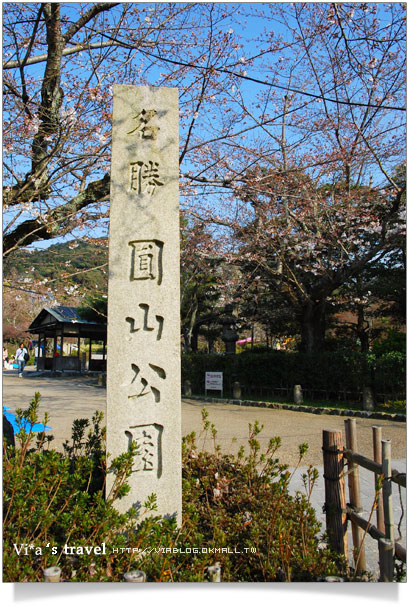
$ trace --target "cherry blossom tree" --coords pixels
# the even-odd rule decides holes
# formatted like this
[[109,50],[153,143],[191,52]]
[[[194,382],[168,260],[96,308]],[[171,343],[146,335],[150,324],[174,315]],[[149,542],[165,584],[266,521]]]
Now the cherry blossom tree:
[[223,268],[224,258],[224,250],[219,250],[219,244],[205,224],[194,220],[188,220],[182,217],[181,236],[180,288],[181,298],[181,330],[185,352],[196,351],[198,346],[198,338],[201,331],[206,332],[209,338],[209,345],[216,338],[221,331],[221,326],[217,327],[218,319],[222,312],[226,283]]
[[259,171],[250,178],[249,185],[244,188],[244,199],[250,206],[250,222],[238,229],[239,251],[245,270],[245,278],[267,284],[293,310],[299,323],[303,351],[310,352],[322,349],[325,335],[327,309],[338,301],[339,289],[373,265],[377,264],[402,245],[403,218],[399,214],[399,202],[396,195],[391,198],[387,192],[365,186],[347,189],[345,185],[316,187],[312,180],[302,174],[284,177],[274,173]]
[[[404,160],[405,112],[405,21],[404,6],[394,3],[381,5],[342,3],[276,3],[262,9],[256,8],[265,23],[265,31],[254,39],[260,50],[260,57],[243,57],[245,70],[241,71],[241,82],[225,92],[231,102],[223,107],[225,118],[221,122],[218,111],[213,112],[212,117],[219,130],[211,131],[207,149],[214,163],[213,168],[205,161],[199,163],[197,173],[192,169],[185,174],[198,184],[198,205],[203,214],[206,207],[202,200],[211,189],[243,187],[246,175],[257,166],[283,173],[304,172],[317,182],[335,183],[344,181],[348,187],[372,184],[385,187],[388,181],[399,193],[400,188],[392,177],[395,167]],[[238,206],[233,196],[230,218],[238,217]],[[230,206],[226,202],[226,215],[219,218],[224,222]],[[244,83],[253,84],[253,88],[245,90]]]
[[182,210],[194,219],[212,225],[227,262],[238,268],[246,258],[253,276],[271,276],[269,283],[299,317],[304,350],[312,351],[322,344],[327,308],[336,289],[396,249],[403,230],[403,184],[394,169],[405,160],[405,7],[399,3],[228,3],[127,3],[11,3],[4,4],[4,180],[5,222],[3,252],[7,255],[25,245],[74,233],[90,235],[93,228],[108,225],[112,84],[177,86],[180,91],[180,174]]
[[[261,94],[260,108],[265,110],[257,119],[265,122],[264,137],[260,136],[252,149],[245,150],[247,171],[226,179],[232,189],[236,221],[231,223],[239,243],[237,258],[246,268],[248,280],[268,281],[269,285],[293,311],[299,322],[303,350],[309,352],[319,350],[323,345],[328,307],[333,304],[339,288],[371,266],[381,262],[401,246],[404,232],[404,181],[394,169],[404,159],[405,47],[403,6],[385,5],[382,13],[375,4],[325,4],[277,4],[272,6],[272,20],[282,25],[284,34],[276,38],[278,63],[272,62],[272,89]],[[255,167],[251,168],[251,155],[255,158]]]
[[[70,233],[89,235],[94,226],[107,226],[109,203],[111,117],[112,87],[113,83],[174,86],[180,87],[181,129],[181,161],[188,157],[196,129],[196,119],[206,105],[222,103],[222,92],[237,78],[227,73],[214,72],[214,64],[236,66],[239,52],[234,38],[228,31],[232,15],[238,12],[238,6],[226,7],[214,4],[134,3],[11,3],[4,4],[4,187],[5,219],[3,251],[6,255],[19,248],[41,240],[50,240]],[[184,56],[184,65],[179,65],[172,59]]]

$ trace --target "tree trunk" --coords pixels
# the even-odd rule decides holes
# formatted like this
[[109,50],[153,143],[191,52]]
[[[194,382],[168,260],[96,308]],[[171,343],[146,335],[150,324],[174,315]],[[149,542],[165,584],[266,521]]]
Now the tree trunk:
[[198,304],[196,298],[194,298],[194,304],[191,311],[190,319],[188,325],[184,322],[183,328],[182,328],[184,339],[184,347],[185,353],[189,353],[192,351],[197,351],[192,348],[193,342],[196,343],[196,338],[194,335],[198,309]]
[[367,355],[369,352],[369,337],[368,335],[369,325],[365,318],[364,309],[364,305],[358,305],[357,310],[358,317],[357,324],[357,332],[361,345],[361,352],[363,357],[362,366],[362,395],[363,409],[369,411],[374,410],[375,404],[373,389],[373,371],[367,361]]
[[365,354],[369,352],[369,335],[368,337],[369,329],[369,323],[365,318],[364,309],[364,305],[357,305],[357,334],[360,341],[361,348],[361,352]]
[[188,335],[186,331],[185,330],[183,334],[184,342],[184,353],[186,354],[190,353],[190,340]]
[[304,307],[301,320],[301,352],[312,354],[322,350],[324,346],[325,334],[325,302],[323,301],[316,303],[309,301]]
[[198,344],[199,330],[199,326],[194,326],[192,331],[191,340],[191,351],[195,354],[198,350]]
[[214,349],[215,339],[214,337],[210,337],[207,339],[208,343],[208,353],[210,354],[215,353]]

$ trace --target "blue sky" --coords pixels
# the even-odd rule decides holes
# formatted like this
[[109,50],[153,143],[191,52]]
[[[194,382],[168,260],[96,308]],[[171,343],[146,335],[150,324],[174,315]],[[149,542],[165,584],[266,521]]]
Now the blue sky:
[[[237,73],[244,71],[245,78],[238,84],[226,90],[227,95],[234,100],[242,99],[246,107],[257,114],[256,99],[259,94],[264,95],[270,90],[267,84],[259,83],[255,80],[262,80],[266,82],[270,77],[270,70],[263,66],[264,57],[253,66],[247,65],[247,58],[257,53],[260,46],[260,42],[247,42],[248,37],[256,40],[264,35],[265,28],[280,33],[291,41],[289,32],[272,17],[270,9],[271,3],[232,3],[228,5],[230,9],[238,9],[261,10],[265,18],[250,17],[237,21],[237,11],[219,24],[219,28],[236,37],[243,48],[238,49],[237,58],[244,57],[245,61],[244,66],[237,64],[232,69]],[[158,82],[159,69],[153,64],[145,74],[152,83]],[[31,66],[28,71],[39,79],[43,74],[45,63]],[[77,15],[76,11],[77,3],[65,4],[64,12],[75,19]],[[228,196],[219,189],[218,193],[208,194],[212,205],[218,204],[218,200]],[[272,117],[276,110],[272,105],[262,102],[261,109]],[[244,145],[252,146],[256,141],[251,131],[245,135]],[[277,86],[287,85],[285,74],[279,73],[276,82]],[[189,161],[183,165],[183,171],[194,170],[194,165]],[[50,246],[50,242],[40,242],[31,247],[36,248],[42,248]],[[302,98],[314,107],[318,101],[309,97]],[[276,61],[287,61],[287,53],[282,56],[276,55]],[[280,127],[280,122],[275,127],[269,126],[267,132],[273,132]],[[383,13],[387,3],[380,3],[378,11]],[[162,3],[142,4],[141,7],[151,7]],[[252,118],[244,118],[244,124],[252,124]],[[207,123],[207,113],[201,118],[205,127]],[[292,129],[289,125],[289,132],[290,140],[293,141]],[[53,240],[54,243],[73,237],[69,236],[66,238]],[[181,92],[182,103],[184,101],[184,91],[182,87]],[[187,202],[182,196],[181,202],[184,207]],[[204,7],[218,3],[204,3]],[[242,124],[237,124],[236,129],[241,130]],[[8,214],[6,213],[3,219],[7,220]],[[383,16],[383,20],[387,21],[387,17]],[[282,94],[280,88],[278,98]],[[20,162],[28,162],[22,158]],[[120,11],[121,7],[115,10]],[[81,233],[76,234],[81,237]],[[84,76],[84,72],[80,74]],[[312,90],[308,92],[316,92]]]

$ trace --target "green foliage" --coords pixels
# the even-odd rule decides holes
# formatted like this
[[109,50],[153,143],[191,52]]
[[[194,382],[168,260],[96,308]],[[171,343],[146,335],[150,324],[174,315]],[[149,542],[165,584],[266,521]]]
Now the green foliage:
[[[44,448],[45,440],[41,436],[34,448],[35,434],[30,430],[38,420],[39,393],[37,394],[26,411],[17,410],[16,420],[20,427],[29,422],[29,430],[20,429],[16,436],[17,449],[4,445],[3,473],[4,579],[8,581],[42,581],[42,569],[52,566],[60,565],[66,578],[70,579],[73,562],[62,553],[65,544],[76,545],[96,545],[109,541],[114,545],[124,545],[125,537],[119,534],[119,530],[129,528],[133,518],[132,514],[120,515],[113,506],[114,500],[122,495],[127,488],[125,480],[130,473],[132,452],[121,459],[114,460],[108,472],[115,470],[116,476],[111,497],[105,500],[103,486],[98,491],[93,485],[93,478],[99,466],[105,470],[105,454],[98,463],[96,458],[79,453],[78,437],[81,433],[78,423],[73,432],[73,449],[68,449],[69,456]],[[90,567],[94,556],[86,555],[78,558],[78,580],[90,580]],[[101,450],[103,444],[96,444],[97,436],[104,435],[95,427],[83,445],[84,451],[94,455]],[[24,555],[26,549],[29,555]]]
[[406,414],[406,401],[404,400],[387,400],[389,401],[382,403],[384,404],[380,404],[378,408],[383,411],[385,410],[387,412],[401,414]]
[[393,330],[389,330],[386,336],[378,340],[373,342],[373,351],[376,356],[382,356],[392,353],[397,352],[405,356],[406,352],[406,333]]
[[66,440],[63,444],[64,451],[70,462],[70,469],[74,471],[79,457],[84,457],[93,461],[93,468],[90,480],[89,491],[93,493],[104,487],[105,474],[103,468],[105,457],[105,452],[103,449],[105,442],[105,427],[101,427],[103,416],[102,412],[96,411],[92,418],[92,427],[85,438],[85,432],[90,424],[89,419],[78,419],[73,422],[71,444]]
[[89,322],[98,323],[107,323],[107,306],[108,304],[107,295],[90,294],[85,300],[83,304],[77,308],[78,313],[80,317]]
[[[249,427],[248,455],[242,447],[236,455],[221,455],[218,450],[213,454],[198,451],[192,434],[184,440],[184,468],[183,481],[185,512],[185,530],[196,544],[224,547],[234,552],[234,556],[220,551],[203,563],[209,566],[219,560],[223,573],[223,581],[312,581],[325,574],[335,574],[338,570],[336,558],[326,549],[320,550],[317,535],[321,527],[309,502],[310,493],[291,496],[287,490],[291,476],[285,465],[280,465],[276,453],[281,444],[280,437],[273,438],[263,453],[257,436],[263,428],[257,422]],[[307,475],[314,481],[315,471],[310,468]],[[306,445],[300,445],[301,460],[306,450]],[[203,428],[208,432],[207,420]]]
[[266,394],[279,388],[292,389],[294,385],[302,385],[303,390],[328,393],[331,398],[336,396],[337,392],[361,392],[363,388],[363,374],[372,372],[373,388],[377,394],[392,394],[392,399],[398,399],[397,395],[405,392],[406,359],[404,353],[392,352],[379,357],[369,353],[365,359],[361,352],[348,350],[340,352],[324,352],[313,355],[297,352],[274,351],[255,354],[251,352],[228,356],[187,354],[182,356],[182,380],[190,380],[194,393],[204,393],[204,376],[206,371],[223,371],[224,393],[231,398],[233,381],[239,381],[247,394],[261,394],[260,387],[264,388]]
[[406,567],[405,563],[401,562],[395,562],[394,571],[394,582],[406,582]]
[[[277,452],[281,442],[279,437],[272,438],[264,453],[257,438],[263,427],[257,422],[249,427],[248,449],[241,447],[237,455],[222,455],[216,441],[216,430],[203,410],[203,431],[199,438],[205,440],[210,432],[215,445],[213,454],[198,450],[194,433],[183,439],[183,524],[177,529],[175,519],[162,519],[155,515],[156,503],[154,494],[146,502],[140,518],[134,509],[119,515],[113,504],[130,490],[127,483],[137,445],[113,461],[107,470],[104,452],[104,430],[100,427],[102,416],[96,412],[90,429],[86,419],[75,420],[71,442],[66,442],[63,453],[45,449],[44,438],[33,448],[34,435],[32,431],[18,431],[16,448],[4,445],[3,499],[4,541],[3,548],[4,578],[6,582],[25,582],[42,581],[43,569],[52,566],[60,566],[63,580],[75,582],[93,582],[122,581],[124,572],[135,569],[145,570],[148,582],[202,582],[207,580],[207,568],[219,561],[222,567],[222,581],[314,581],[320,576],[338,574],[344,564],[326,548],[320,548],[318,534],[321,527],[310,504],[310,495],[319,473],[310,466],[304,477],[305,491],[292,496],[288,490],[291,475],[286,466],[278,464]],[[36,395],[27,411],[18,411],[17,417],[22,426],[27,420],[32,427],[37,421],[40,394]],[[115,477],[110,494],[105,498],[103,481],[98,487],[93,481],[97,470]],[[300,461],[308,448],[303,443],[300,447]],[[100,553],[91,550],[100,547]]]
[[57,275],[66,286],[70,284],[80,286],[87,291],[93,292],[97,289],[104,292],[107,288],[107,275],[99,269],[90,269],[94,267],[99,267],[107,263],[107,246],[99,246],[81,240],[77,240],[74,247],[72,243],[55,244],[43,250],[37,250],[34,257],[32,253],[24,249],[17,250],[6,257],[4,268],[4,277],[7,278],[16,274],[20,276],[30,275],[33,280],[54,280]]

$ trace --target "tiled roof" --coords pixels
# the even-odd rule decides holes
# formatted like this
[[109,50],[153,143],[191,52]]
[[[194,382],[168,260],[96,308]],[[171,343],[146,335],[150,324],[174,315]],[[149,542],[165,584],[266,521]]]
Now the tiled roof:
[[89,322],[80,317],[76,307],[62,306],[57,306],[55,307],[45,308],[47,312],[54,316],[58,321],[63,322],[72,322],[79,323],[88,324]]
[[32,322],[28,330],[31,330],[46,324],[50,324],[50,321],[45,321],[48,315],[53,317],[58,323],[64,323],[81,324],[99,329],[107,324],[103,322],[101,323],[91,322],[84,319],[78,314],[78,308],[66,306],[56,306],[54,307],[50,307],[44,308]]

